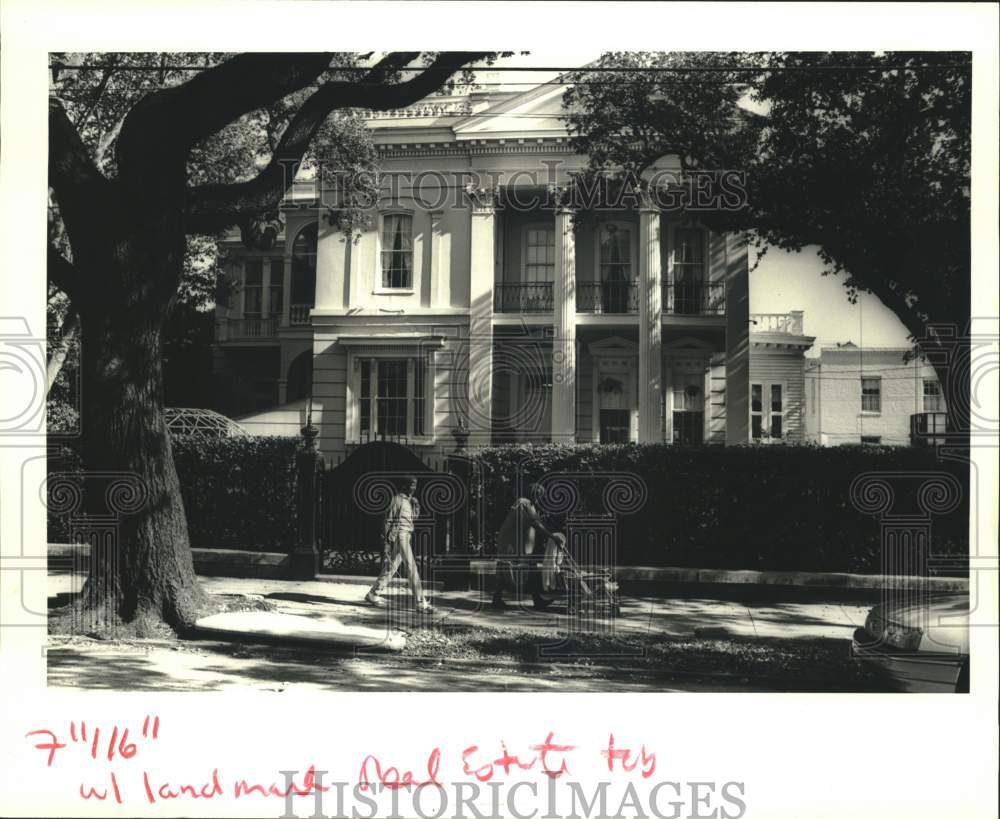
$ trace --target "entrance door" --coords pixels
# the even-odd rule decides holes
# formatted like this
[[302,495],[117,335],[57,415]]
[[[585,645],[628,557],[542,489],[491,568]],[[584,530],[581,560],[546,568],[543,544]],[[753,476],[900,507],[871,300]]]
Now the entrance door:
[[688,445],[704,443],[704,415],[705,401],[704,386],[705,382],[704,367],[700,362],[679,362],[673,369],[673,402],[672,425],[673,429],[672,440],[675,444]]
[[630,414],[629,410],[613,409],[600,409],[600,435],[599,442],[603,444],[614,443],[627,443],[630,439]]
[[638,431],[636,361],[635,356],[605,357],[595,358],[595,436],[600,443],[623,443],[636,440]]

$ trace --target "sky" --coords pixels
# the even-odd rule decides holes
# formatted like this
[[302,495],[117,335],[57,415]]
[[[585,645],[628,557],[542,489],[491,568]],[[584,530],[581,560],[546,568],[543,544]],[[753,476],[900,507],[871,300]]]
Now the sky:
[[782,313],[794,310],[804,310],[804,333],[817,338],[807,356],[818,356],[821,347],[851,341],[859,346],[886,347],[908,347],[907,331],[898,318],[873,295],[860,293],[856,304],[849,303],[842,276],[821,276],[824,266],[815,251],[805,250],[798,254],[770,247],[757,269],[750,274],[750,313]]

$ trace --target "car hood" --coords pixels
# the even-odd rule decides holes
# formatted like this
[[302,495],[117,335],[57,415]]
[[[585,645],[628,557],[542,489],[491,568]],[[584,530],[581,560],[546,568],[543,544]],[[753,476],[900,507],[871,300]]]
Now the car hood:
[[969,616],[969,594],[932,595],[925,603],[900,604],[876,607],[887,621],[909,628],[919,628],[924,631],[918,651],[968,654],[969,648],[968,620]]

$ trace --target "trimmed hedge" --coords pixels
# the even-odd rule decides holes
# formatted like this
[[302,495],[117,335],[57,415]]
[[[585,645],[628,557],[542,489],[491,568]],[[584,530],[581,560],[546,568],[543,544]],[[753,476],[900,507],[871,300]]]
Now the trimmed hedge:
[[[548,474],[562,472],[628,472],[643,477],[647,493],[645,505],[635,514],[618,516],[618,564],[707,568],[875,573],[881,570],[881,538],[878,518],[855,509],[849,494],[853,479],[864,472],[949,472],[957,478],[965,493],[957,510],[933,519],[932,555],[957,558],[947,574],[964,574],[967,570],[968,542],[968,465],[939,461],[930,449],[860,446],[820,447],[806,445],[711,447],[627,444],[578,446],[505,446],[482,450],[473,456],[481,477],[472,494],[483,506],[486,553],[514,496],[518,478],[522,487]],[[604,481],[576,479],[582,510],[601,513]],[[911,498],[900,492],[895,511],[915,511],[915,488]],[[561,529],[565,522],[556,515],[549,523]]]
[[[261,437],[200,439],[189,436],[172,436],[171,444],[180,483],[192,547],[239,549],[258,551],[291,551],[297,540],[297,478],[295,460],[299,439],[276,437]],[[68,520],[50,512],[48,520],[48,537],[50,542],[66,542],[69,536]],[[64,449],[62,456],[50,462],[50,471],[71,472],[80,470],[79,456],[70,449]]]

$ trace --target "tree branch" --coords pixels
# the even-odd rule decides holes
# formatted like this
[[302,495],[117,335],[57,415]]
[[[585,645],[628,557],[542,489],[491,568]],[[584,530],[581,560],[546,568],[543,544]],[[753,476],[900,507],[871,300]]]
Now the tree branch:
[[183,84],[147,95],[130,110],[118,139],[116,157],[120,172],[127,173],[132,166],[141,165],[153,145],[158,155],[183,159],[194,145],[246,114],[309,86],[327,69],[333,57],[332,53],[247,53],[235,57],[199,73]]
[[47,251],[47,273],[49,281],[61,291],[72,299],[75,294],[78,285],[75,267],[58,249],[50,245]]
[[463,66],[484,57],[487,53],[447,52],[441,54],[416,77],[401,83],[377,85],[414,59],[414,54],[394,54],[385,58],[358,82],[331,81],[324,84],[305,101],[286,128],[268,165],[252,180],[242,183],[206,185],[192,189],[188,195],[187,226],[190,233],[214,233],[239,223],[242,218],[276,209],[293,179],[298,166],[321,125],[333,111],[352,107],[376,110],[389,110],[412,104],[440,88]]
[[48,162],[49,184],[55,193],[62,216],[71,234],[78,230],[84,232],[101,218],[100,206],[110,185],[109,181],[100,173],[76,129],[70,120],[61,102],[52,97],[49,102],[49,147]]

